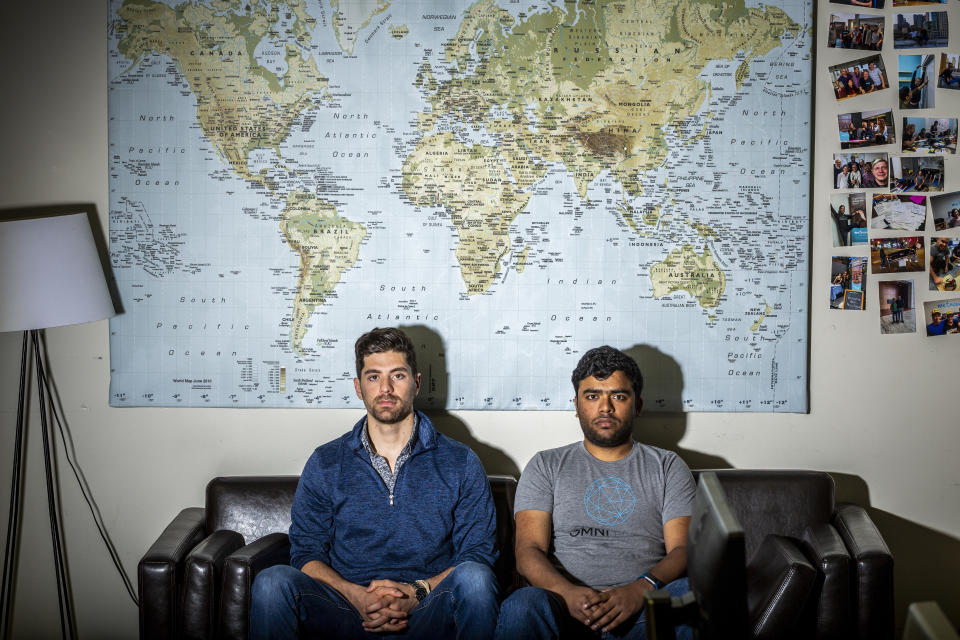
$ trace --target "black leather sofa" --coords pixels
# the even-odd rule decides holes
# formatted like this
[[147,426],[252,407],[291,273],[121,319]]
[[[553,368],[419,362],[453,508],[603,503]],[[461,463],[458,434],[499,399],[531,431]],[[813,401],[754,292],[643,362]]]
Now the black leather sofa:
[[[752,638],[846,638],[885,640],[893,637],[892,556],[863,507],[834,504],[834,482],[827,473],[810,471],[717,470],[716,472],[737,518],[745,529],[748,564],[748,609]],[[247,634],[250,586],[257,573],[268,566],[289,561],[289,544],[286,534],[297,476],[215,478],[207,486],[205,507],[187,507],[175,517],[139,562],[140,637],[146,639],[202,638],[246,639]],[[500,557],[495,568],[504,595],[522,583],[515,571],[513,505],[516,482],[512,477],[490,476],[497,512]]]

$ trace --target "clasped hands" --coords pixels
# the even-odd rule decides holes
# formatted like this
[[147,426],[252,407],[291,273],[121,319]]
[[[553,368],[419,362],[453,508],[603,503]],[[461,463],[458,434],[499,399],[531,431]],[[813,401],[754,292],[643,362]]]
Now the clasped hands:
[[360,614],[364,630],[375,633],[390,633],[406,629],[409,612],[418,604],[413,586],[389,580],[374,580],[365,588],[358,585],[351,602]]
[[574,587],[563,595],[568,610],[575,619],[594,630],[609,631],[617,627],[642,610],[644,603],[644,594],[650,587],[645,581],[639,581],[623,586],[599,591],[586,587]]

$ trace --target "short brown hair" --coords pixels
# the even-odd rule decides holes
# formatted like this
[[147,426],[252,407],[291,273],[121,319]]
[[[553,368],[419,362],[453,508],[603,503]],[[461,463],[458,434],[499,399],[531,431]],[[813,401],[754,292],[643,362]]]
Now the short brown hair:
[[369,355],[391,351],[396,351],[402,353],[413,374],[418,373],[415,350],[413,343],[407,335],[398,328],[375,328],[359,337],[355,344],[355,353],[357,377],[361,376],[364,358]]

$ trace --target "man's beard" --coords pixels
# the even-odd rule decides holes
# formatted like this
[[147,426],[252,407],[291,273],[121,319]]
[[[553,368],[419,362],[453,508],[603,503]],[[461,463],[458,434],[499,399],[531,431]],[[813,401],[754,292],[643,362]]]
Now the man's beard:
[[[385,424],[395,424],[400,422],[407,418],[413,411],[412,401],[405,402],[399,396],[388,395],[376,396],[372,405],[368,407],[368,410],[378,422]],[[392,407],[382,407],[377,404],[383,399],[388,399],[397,403]]]
[[591,443],[597,446],[604,447],[616,447],[626,443],[632,438],[632,421],[622,423],[615,431],[600,432],[595,429],[582,417],[580,420],[582,430],[586,439]]

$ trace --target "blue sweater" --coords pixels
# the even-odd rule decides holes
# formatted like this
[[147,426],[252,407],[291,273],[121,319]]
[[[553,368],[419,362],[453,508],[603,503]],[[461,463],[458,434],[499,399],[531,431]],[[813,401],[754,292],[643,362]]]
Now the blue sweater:
[[419,411],[418,433],[411,455],[401,468],[396,481],[392,507],[386,485],[372,465],[360,437],[364,421],[360,420],[350,432],[316,449],[304,467],[293,502],[289,534],[291,545],[291,565],[299,569],[312,560],[322,561],[352,583],[366,584],[375,579],[389,579],[404,582],[430,577],[465,561],[477,561],[492,566],[497,554],[495,547],[495,511],[488,479],[475,453],[464,445],[437,433],[429,419]]

